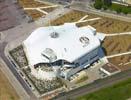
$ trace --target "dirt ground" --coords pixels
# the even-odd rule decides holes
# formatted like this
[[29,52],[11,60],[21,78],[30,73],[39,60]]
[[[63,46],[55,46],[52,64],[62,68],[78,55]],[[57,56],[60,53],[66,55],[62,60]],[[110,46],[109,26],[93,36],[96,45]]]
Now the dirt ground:
[[[19,4],[24,8],[33,8],[42,7],[51,6],[51,4],[43,3],[33,0],[18,0]],[[32,17],[33,20],[37,20],[38,19],[45,16],[46,14],[43,13],[37,10],[33,10],[32,9],[28,10],[25,10],[26,14]],[[54,10],[55,9],[57,8],[55,7],[51,8],[44,8],[40,10],[42,10],[49,13],[50,12]]]
[[38,10],[26,10],[25,12],[30,16],[31,16],[33,20],[36,20],[43,16],[44,16],[46,15],[42,13],[37,11]]
[[[100,17],[101,19],[96,21],[92,21],[84,23],[82,23],[83,25],[81,26],[89,25],[93,26],[95,28],[97,28],[95,29],[99,32],[102,32],[106,34],[118,33],[127,32],[131,31],[131,23],[126,22],[113,19],[99,16],[95,16],[97,17]],[[92,16],[94,16],[93,14]]]
[[131,51],[131,36],[129,35],[125,35],[121,36],[116,36],[110,37],[106,37],[103,43],[102,42],[102,46],[105,48],[106,54],[107,55],[111,55],[120,53],[127,52]]
[[18,0],[18,1],[23,8],[27,8],[30,7],[28,8],[33,7],[38,7],[49,6],[49,4],[46,4],[38,2],[34,0]]
[[[102,45],[105,49],[105,54],[108,55],[118,54],[120,53],[127,52],[131,51],[131,36],[129,35],[125,35],[121,36],[116,36],[110,37],[106,37],[103,43],[102,44]],[[128,55],[115,57],[109,59],[109,62],[113,63],[115,65],[121,69],[122,70],[126,70],[131,68],[131,54]]]
[[115,57],[108,59],[110,63],[111,62],[112,63],[122,70],[122,71],[125,70],[131,69],[131,55],[126,55],[122,56]]
[[85,20],[91,19],[94,18],[99,18],[97,17],[101,18],[100,20],[85,22],[77,24],[77,26],[81,27],[84,26],[90,25],[94,27],[98,32],[102,32],[107,34],[116,33],[126,32],[131,31],[131,23],[126,22],[122,21],[116,20],[113,19],[100,16],[86,13],[87,12],[83,12],[74,10],[70,12],[55,20],[50,23],[53,25],[60,25],[65,23],[66,22],[73,22],[77,21],[86,15],[88,15],[88,16]]
[[0,100],[20,100],[20,99],[13,87],[11,85],[6,77],[2,71],[0,69]]

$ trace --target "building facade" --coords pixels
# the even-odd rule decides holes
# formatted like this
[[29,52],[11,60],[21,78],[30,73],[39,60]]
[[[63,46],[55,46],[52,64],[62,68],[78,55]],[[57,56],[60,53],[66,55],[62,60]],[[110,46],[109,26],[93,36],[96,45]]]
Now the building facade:
[[100,58],[99,53],[101,42],[104,38],[104,36],[102,35],[100,36],[93,27],[89,26],[83,27],[78,27],[73,23],[64,23],[66,24],[60,26],[56,26],[42,27],[37,29],[33,32],[31,34],[23,43],[24,49],[26,53],[29,63],[29,65],[32,71],[32,74],[36,76],[38,78],[42,79],[46,78],[49,79],[53,78],[57,76],[61,76],[66,78],[66,79],[70,77],[72,75],[76,73],[84,68],[89,66],[92,63]]

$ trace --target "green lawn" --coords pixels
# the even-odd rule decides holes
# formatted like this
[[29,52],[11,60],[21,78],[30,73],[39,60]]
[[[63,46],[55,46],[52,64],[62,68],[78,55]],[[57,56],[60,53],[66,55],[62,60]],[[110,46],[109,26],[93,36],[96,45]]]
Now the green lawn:
[[[102,9],[103,8],[105,10],[109,9],[113,11],[116,11],[118,13],[131,14],[131,6],[126,6],[114,3],[108,2],[106,2],[106,0],[95,0],[94,7],[97,9]],[[110,0],[107,0],[108,1]]]
[[123,81],[121,82],[111,86],[97,91],[83,96],[77,98],[77,100],[128,100],[126,99],[131,98],[131,79],[127,79],[129,80]]
[[130,13],[128,14],[131,14],[131,6],[126,6],[112,3],[112,5],[108,8],[115,11],[119,13],[121,13],[121,12],[126,14]]

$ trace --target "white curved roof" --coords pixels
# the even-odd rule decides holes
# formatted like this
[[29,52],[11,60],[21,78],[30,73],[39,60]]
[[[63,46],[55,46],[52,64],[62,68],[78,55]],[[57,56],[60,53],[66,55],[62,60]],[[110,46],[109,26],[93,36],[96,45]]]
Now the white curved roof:
[[[71,62],[72,62],[81,57],[89,52],[93,50],[99,46],[100,46],[100,42],[98,38],[95,34],[95,30],[94,30],[89,26],[88,28],[87,26],[85,27],[78,28],[75,24],[71,23],[66,23],[66,24],[59,26],[41,27],[37,29],[33,32],[31,34],[24,42],[24,44],[28,58],[29,62],[30,65],[34,65],[38,63],[47,62],[49,62],[49,60],[41,54],[46,54],[45,50],[47,49],[47,48],[52,50],[53,51],[52,55],[57,57],[55,60],[63,59],[68,61]],[[53,38],[49,35],[54,32],[58,33],[58,37],[54,38]],[[87,37],[90,40],[88,41],[87,42]],[[83,40],[83,38],[80,37],[84,37],[85,40]],[[48,55],[51,56],[51,55],[52,54]]]

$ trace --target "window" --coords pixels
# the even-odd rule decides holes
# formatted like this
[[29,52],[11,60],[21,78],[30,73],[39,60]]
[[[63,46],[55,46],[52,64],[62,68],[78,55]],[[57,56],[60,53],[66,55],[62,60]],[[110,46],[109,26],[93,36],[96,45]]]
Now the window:
[[95,55],[91,57],[90,60],[91,60],[97,57],[97,55]]

